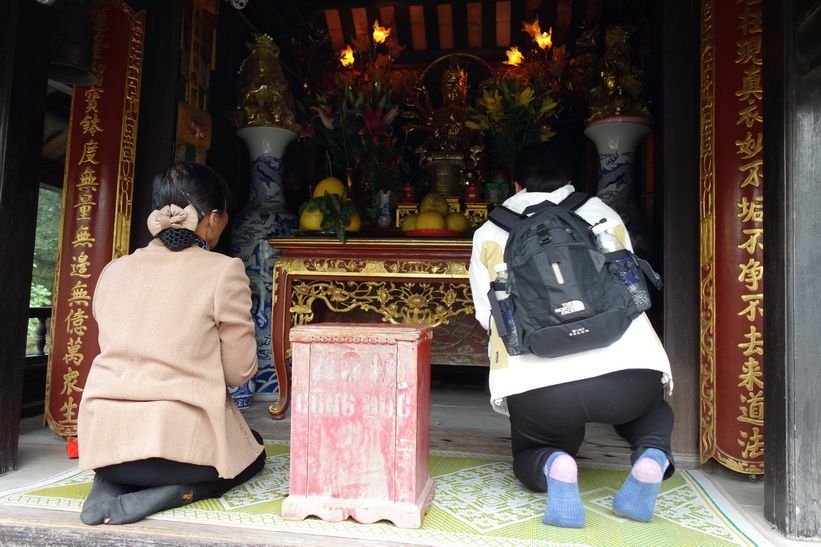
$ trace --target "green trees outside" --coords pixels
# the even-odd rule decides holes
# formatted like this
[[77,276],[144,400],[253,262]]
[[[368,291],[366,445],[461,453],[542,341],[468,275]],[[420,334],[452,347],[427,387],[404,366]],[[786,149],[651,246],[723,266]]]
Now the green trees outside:
[[[30,297],[30,306],[50,306],[52,303],[61,218],[62,196],[60,189],[41,186],[39,193],[37,223],[33,261],[33,270]],[[34,342],[35,331],[38,321],[30,318],[28,327],[27,348],[27,354],[33,354],[35,349]]]
[[[45,187],[41,187],[39,195],[37,224],[33,265],[32,286],[39,286],[48,289],[48,298],[47,302],[32,303],[31,305],[51,305],[51,294],[53,287],[57,255],[61,214],[62,198],[60,189]],[[34,288],[31,294],[35,294]]]

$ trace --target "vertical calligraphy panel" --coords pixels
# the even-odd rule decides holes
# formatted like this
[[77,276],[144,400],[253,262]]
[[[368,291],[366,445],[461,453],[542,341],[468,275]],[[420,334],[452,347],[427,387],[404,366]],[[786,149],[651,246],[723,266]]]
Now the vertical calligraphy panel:
[[92,298],[97,279],[104,266],[113,258],[128,253],[140,80],[144,39],[145,12],[135,14],[122,0],[97,0],[91,15],[94,22],[94,43],[93,68],[99,79],[98,85],[74,87],[65,170],[63,205],[52,317],[52,335],[46,391],[45,418],[52,430],[61,435],[75,435],[79,402],[91,362],[99,351],[97,328],[92,316]]
[[762,37],[761,0],[740,0],[734,2],[702,1],[701,162],[701,381],[701,425],[700,444],[702,461],[712,458],[734,471],[752,474],[763,474],[763,343],[762,339],[763,287],[762,70]]

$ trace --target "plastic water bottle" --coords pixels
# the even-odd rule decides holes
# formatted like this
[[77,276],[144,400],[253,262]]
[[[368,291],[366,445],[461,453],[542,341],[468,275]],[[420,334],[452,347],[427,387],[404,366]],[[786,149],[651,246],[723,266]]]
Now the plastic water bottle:
[[507,290],[508,271],[506,263],[496,264],[496,282],[505,284],[506,289],[498,289],[494,292],[502,313],[502,318],[508,334],[502,339],[509,355],[519,355],[518,330],[513,315],[512,303]]
[[604,230],[595,235],[598,249],[603,254],[625,249],[624,245],[618,237]]
[[[638,270],[634,261],[631,257],[627,256],[609,261],[609,263],[617,265],[611,271],[615,270],[622,283],[627,287],[636,305],[640,311],[644,311],[650,308],[650,297],[645,284],[642,281],[641,274]],[[597,246],[600,252],[608,253],[626,249],[620,239],[614,235],[606,231],[602,231],[596,235],[597,241]]]

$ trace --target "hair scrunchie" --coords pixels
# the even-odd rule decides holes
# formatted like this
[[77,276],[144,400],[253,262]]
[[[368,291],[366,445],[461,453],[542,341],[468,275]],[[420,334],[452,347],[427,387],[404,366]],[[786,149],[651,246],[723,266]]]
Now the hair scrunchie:
[[194,205],[190,204],[184,208],[177,205],[171,204],[157,210],[152,211],[148,217],[147,224],[149,230],[152,236],[156,236],[161,232],[167,228],[195,230],[199,222],[198,212]]

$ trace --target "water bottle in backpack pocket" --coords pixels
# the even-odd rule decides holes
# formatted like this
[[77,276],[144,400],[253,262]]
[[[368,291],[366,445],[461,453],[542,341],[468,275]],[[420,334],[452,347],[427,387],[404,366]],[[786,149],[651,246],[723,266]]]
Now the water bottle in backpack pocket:
[[505,346],[506,350],[509,355],[520,355],[519,332],[514,317],[514,304],[513,299],[509,297],[508,275],[506,263],[501,263],[496,266],[496,279],[491,285],[491,290],[489,296],[491,307],[497,306],[500,312],[493,317],[501,317],[501,321],[497,325],[497,330]]
[[598,250],[605,255],[607,267],[611,274],[617,277],[630,293],[639,313],[643,312],[651,307],[650,295],[637,257],[625,249],[618,237],[606,231],[601,231],[596,237]]

